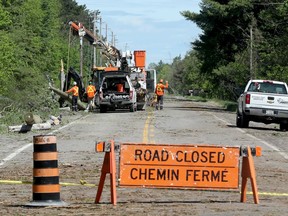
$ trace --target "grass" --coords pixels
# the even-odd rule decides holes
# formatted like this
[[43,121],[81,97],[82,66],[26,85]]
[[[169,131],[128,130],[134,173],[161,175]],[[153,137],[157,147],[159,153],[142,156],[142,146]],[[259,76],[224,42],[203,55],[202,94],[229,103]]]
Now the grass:
[[208,101],[207,98],[202,97],[198,96],[187,96],[187,98],[195,102],[207,102]]
[[187,96],[187,98],[193,101],[198,102],[205,102],[212,101],[214,102],[225,109],[225,110],[233,112],[236,112],[237,108],[237,102],[229,101],[225,101],[217,99],[210,99],[199,96]]
[[217,103],[225,109],[225,110],[233,112],[236,112],[237,108],[237,102],[229,101],[215,100],[216,104]]
[[0,107],[0,134],[3,134],[8,132],[8,126],[19,125],[21,125],[25,123],[25,116],[27,113],[31,113],[34,115],[38,115],[44,122],[49,119],[50,115],[58,116],[60,111],[59,110],[57,102],[51,103],[50,101],[50,104],[45,101],[45,105],[43,104],[37,105],[37,108],[31,109],[28,108],[17,102],[5,100],[6,101],[0,99],[1,104]]

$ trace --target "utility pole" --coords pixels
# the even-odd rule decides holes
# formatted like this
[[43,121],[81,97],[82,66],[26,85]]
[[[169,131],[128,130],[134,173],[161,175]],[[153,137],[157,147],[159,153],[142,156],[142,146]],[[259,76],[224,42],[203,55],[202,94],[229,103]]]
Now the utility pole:
[[112,34],[111,41],[112,46],[114,46],[114,42],[113,44],[114,40],[114,34],[112,30]]
[[[100,15],[100,35],[99,35],[101,42],[102,40],[102,18]],[[101,53],[100,58],[100,66],[102,66],[102,48],[100,48],[100,55]]]
[[253,27],[251,23],[250,30],[250,75],[251,79],[256,78],[256,76],[254,76],[253,69]]
[[105,39],[107,43],[108,41],[108,27],[106,22],[106,30]]
[[[95,37],[97,33],[97,16],[98,14],[99,16],[100,12],[101,11],[98,10],[94,11],[93,28],[93,33]],[[97,42],[95,39],[94,43],[93,52],[93,68],[95,68],[97,64],[97,50],[96,46]]]
[[60,77],[60,90],[64,91],[64,85],[65,79],[64,68],[64,64],[62,59],[61,58],[61,62]]
[[81,23],[80,26],[78,33],[80,38],[80,74],[82,78],[83,76],[83,38],[85,34],[85,32]]

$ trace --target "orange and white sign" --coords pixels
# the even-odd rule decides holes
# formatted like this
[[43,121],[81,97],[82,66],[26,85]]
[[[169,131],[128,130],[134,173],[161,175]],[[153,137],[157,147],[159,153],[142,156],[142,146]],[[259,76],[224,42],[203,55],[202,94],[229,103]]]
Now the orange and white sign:
[[240,154],[239,147],[228,147],[205,145],[166,145],[122,143],[120,153],[119,186],[163,187],[172,187],[214,189],[238,189],[239,185],[239,160]]

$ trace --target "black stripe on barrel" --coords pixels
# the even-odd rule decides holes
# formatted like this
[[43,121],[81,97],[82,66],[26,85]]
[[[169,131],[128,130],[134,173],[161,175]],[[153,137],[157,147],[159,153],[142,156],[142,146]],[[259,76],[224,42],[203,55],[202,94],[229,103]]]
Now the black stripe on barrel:
[[50,144],[34,145],[34,152],[57,152],[57,148],[56,143],[52,143]]
[[40,193],[33,193],[33,200],[36,201],[36,200],[39,201],[43,201],[54,200],[59,201],[60,199],[60,194],[58,193],[46,193],[48,194]]
[[34,163],[34,168],[58,168],[58,161],[56,160],[38,161],[35,161],[34,159],[33,165]]
[[54,176],[56,177],[34,177],[33,180],[33,184],[38,185],[54,184],[58,184],[59,182],[59,176]]

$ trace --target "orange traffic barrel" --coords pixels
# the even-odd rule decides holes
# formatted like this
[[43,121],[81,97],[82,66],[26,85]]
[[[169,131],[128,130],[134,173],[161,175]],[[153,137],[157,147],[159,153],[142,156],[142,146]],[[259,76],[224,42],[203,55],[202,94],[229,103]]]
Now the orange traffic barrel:
[[58,167],[58,155],[56,141],[56,136],[52,135],[40,135],[36,136],[33,136],[33,145],[34,149],[33,156],[33,187],[32,185],[33,193],[33,201],[26,205],[35,206],[66,205],[66,203],[61,201],[60,198],[59,170]]

